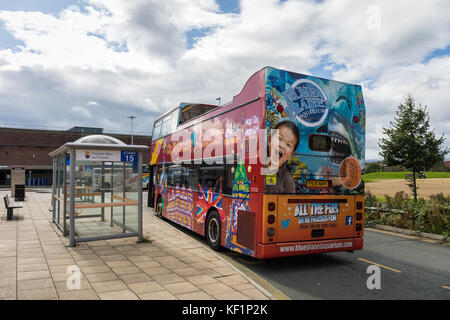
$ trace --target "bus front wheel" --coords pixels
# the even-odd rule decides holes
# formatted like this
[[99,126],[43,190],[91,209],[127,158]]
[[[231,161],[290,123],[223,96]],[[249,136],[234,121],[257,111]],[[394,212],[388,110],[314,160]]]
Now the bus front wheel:
[[212,211],[208,216],[206,224],[206,235],[207,241],[210,247],[216,251],[220,250],[221,228],[220,216],[219,215],[217,211]]

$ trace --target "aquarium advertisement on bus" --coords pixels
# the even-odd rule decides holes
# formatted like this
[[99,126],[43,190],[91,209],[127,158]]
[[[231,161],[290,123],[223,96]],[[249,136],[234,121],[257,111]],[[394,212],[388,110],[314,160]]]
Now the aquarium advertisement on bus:
[[265,192],[279,194],[360,194],[364,191],[361,175],[364,169],[365,131],[365,107],[360,86],[290,72],[266,67],[265,75],[266,91],[266,113],[265,126],[268,131],[268,152],[266,166],[273,168],[272,172],[268,171],[265,178]]

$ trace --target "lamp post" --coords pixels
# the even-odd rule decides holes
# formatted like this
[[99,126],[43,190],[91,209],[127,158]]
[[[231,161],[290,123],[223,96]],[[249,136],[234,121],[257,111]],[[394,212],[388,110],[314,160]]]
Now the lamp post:
[[133,119],[137,118],[136,117],[132,115],[127,117],[130,119],[131,119],[131,145],[135,144],[133,142]]
[[221,104],[221,98],[220,97],[215,99],[218,100],[218,105],[220,108]]

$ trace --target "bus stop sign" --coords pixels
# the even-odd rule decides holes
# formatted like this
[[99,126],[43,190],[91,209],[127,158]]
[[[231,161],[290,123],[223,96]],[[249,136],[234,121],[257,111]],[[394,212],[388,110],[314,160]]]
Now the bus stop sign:
[[121,161],[124,162],[132,162],[133,170],[134,174],[138,172],[138,155],[137,151],[121,151]]

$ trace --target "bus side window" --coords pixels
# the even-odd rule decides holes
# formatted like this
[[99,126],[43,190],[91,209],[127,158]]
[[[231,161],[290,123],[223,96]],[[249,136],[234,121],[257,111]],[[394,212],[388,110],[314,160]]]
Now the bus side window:
[[164,118],[162,122],[162,125],[161,136],[165,136],[169,134],[170,134],[171,128],[172,118],[172,114],[170,114]]
[[232,194],[232,190],[234,178],[235,168],[236,166],[233,164],[227,164],[225,167],[225,177],[223,187],[223,193],[226,194],[230,195]]
[[198,167],[193,164],[183,164],[183,179],[185,187],[186,188],[190,188],[194,190],[198,189]]
[[183,184],[182,173],[182,169],[181,165],[170,165],[168,168],[167,186],[172,187],[179,187],[181,188]]
[[155,123],[152,136],[152,140],[154,140],[158,139],[161,135],[161,125],[162,123],[160,119],[159,121]]
[[176,109],[176,110],[172,112],[172,117],[171,132],[175,132],[178,124],[179,113],[179,109]]
[[223,175],[224,167],[222,166],[207,166],[205,167],[201,167],[200,170],[200,183],[203,188],[213,189],[213,191],[218,193],[221,192],[223,181]]

